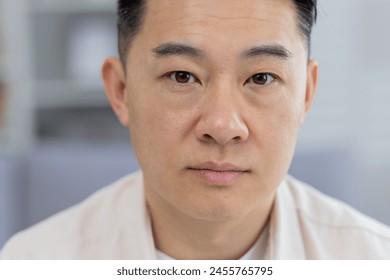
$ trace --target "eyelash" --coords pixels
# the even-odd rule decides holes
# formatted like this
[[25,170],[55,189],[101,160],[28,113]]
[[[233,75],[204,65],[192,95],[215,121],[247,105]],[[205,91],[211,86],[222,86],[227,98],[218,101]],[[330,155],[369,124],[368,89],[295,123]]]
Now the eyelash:
[[[193,74],[187,71],[174,71],[167,73],[165,76],[170,79],[174,82],[178,84],[183,85],[196,82],[201,82]],[[267,86],[274,82],[275,81],[279,80],[279,77],[277,75],[270,73],[256,73],[246,80],[244,84],[250,83],[251,82],[256,85],[261,86]],[[263,84],[259,84],[253,81],[256,76],[265,76],[268,78],[266,82]],[[180,74],[189,75],[189,81],[185,82],[181,82],[177,81],[177,79],[176,75]],[[271,79],[271,81],[267,81],[270,79]]]
[[[247,83],[251,82],[256,85],[259,86],[268,86],[272,83],[280,79],[279,78],[279,77],[274,74],[270,73],[257,73],[253,75],[244,83]],[[266,76],[268,78],[266,82],[263,84],[259,84],[253,81],[256,76]],[[271,81],[268,80],[271,79]]]
[[[177,84],[181,85],[185,85],[191,83],[199,82],[199,79],[198,79],[191,73],[187,71],[174,71],[167,73],[165,76],[170,79]],[[191,76],[189,78],[190,80],[186,82],[179,82],[175,76],[175,75],[179,75],[177,74],[183,74]]]

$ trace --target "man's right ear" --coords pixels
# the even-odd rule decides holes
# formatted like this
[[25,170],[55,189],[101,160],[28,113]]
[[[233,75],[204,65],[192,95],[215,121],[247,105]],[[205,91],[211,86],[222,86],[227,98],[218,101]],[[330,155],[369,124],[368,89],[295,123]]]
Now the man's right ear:
[[104,84],[106,94],[109,101],[114,111],[122,125],[128,127],[128,107],[126,91],[126,79],[125,72],[122,65],[121,61],[119,59],[110,57],[105,60],[102,69],[102,77]]

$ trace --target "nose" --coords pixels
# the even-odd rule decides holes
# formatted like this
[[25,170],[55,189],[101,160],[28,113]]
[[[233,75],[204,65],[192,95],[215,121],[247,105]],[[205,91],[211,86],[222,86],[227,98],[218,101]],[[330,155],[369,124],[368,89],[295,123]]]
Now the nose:
[[222,92],[222,94],[206,94],[202,104],[200,107],[200,117],[196,125],[195,130],[196,137],[202,142],[218,144],[224,146],[233,143],[241,143],[248,139],[249,134],[249,130],[243,118],[242,113],[239,108],[238,102],[234,99],[232,94],[228,92]]

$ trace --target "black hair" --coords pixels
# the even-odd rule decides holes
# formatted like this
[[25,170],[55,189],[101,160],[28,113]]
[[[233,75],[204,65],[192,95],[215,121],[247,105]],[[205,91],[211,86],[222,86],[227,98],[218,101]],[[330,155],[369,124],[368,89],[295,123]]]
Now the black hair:
[[298,14],[298,22],[300,30],[303,35],[306,39],[307,41],[308,51],[310,55],[310,51],[311,35],[312,28],[317,18],[317,0],[294,0],[294,2],[296,6]]
[[[117,25],[118,29],[118,45],[120,58],[124,63],[127,51],[132,40],[139,31],[143,23],[146,11],[146,0],[118,0],[118,21]],[[310,51],[310,40],[312,27],[316,21],[317,15],[317,0],[293,0],[297,9],[299,29],[307,41],[309,53]]]
[[120,57],[123,63],[125,61],[125,57],[127,53],[128,48],[132,40],[139,31],[143,23],[146,10],[146,0],[118,0],[118,6],[117,10],[118,18],[117,24],[118,34],[118,48]]

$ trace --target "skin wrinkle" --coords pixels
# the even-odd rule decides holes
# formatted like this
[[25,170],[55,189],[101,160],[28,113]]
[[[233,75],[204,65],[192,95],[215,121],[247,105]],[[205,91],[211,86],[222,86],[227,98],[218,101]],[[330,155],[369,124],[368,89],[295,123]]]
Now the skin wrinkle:
[[[226,17],[216,16],[209,14],[207,16],[213,19],[221,20],[225,21],[228,20],[234,20],[239,21],[243,19],[248,19],[252,20],[257,21],[260,23],[258,24],[263,24],[265,22],[270,22],[264,19],[261,19],[253,17]],[[206,23],[208,23],[209,22],[205,20],[204,22]],[[204,23],[202,22],[200,22],[200,23]]]
[[[306,24],[303,19],[299,16],[297,15],[299,14],[298,7],[296,7],[296,4],[290,3],[289,2],[290,7],[295,10],[296,14],[297,27],[299,32],[302,36],[307,42],[306,43],[306,45],[308,53],[308,61],[310,58],[310,53],[308,47],[310,46],[310,42],[309,42],[306,40],[310,40],[304,30],[302,30],[302,26],[306,26]],[[124,65],[124,69],[126,72],[126,60],[122,61]],[[252,17],[251,19],[255,20],[259,20],[258,18]],[[162,11],[155,11],[154,10],[155,14],[157,14]],[[141,24],[141,28],[139,29],[142,29],[144,25],[142,24],[143,22],[142,20]],[[147,4],[144,12],[146,12],[147,8],[148,5]],[[128,49],[130,46],[130,44],[126,44]],[[192,7],[196,7],[195,3]],[[201,35],[202,34],[196,33],[197,35]],[[123,48],[121,47],[120,47],[121,49]],[[212,16],[214,15],[209,15]]]

